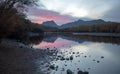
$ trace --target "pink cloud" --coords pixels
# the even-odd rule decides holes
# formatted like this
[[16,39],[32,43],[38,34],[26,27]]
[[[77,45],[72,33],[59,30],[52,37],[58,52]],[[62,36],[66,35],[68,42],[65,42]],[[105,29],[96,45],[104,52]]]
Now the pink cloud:
[[45,21],[49,21],[53,20],[59,24],[61,24],[69,22],[73,20],[74,18],[67,15],[60,15],[59,13],[47,10],[40,9],[34,8],[31,9],[31,7],[28,12],[28,16],[33,16],[29,19],[32,21],[36,23],[40,23],[40,24]]

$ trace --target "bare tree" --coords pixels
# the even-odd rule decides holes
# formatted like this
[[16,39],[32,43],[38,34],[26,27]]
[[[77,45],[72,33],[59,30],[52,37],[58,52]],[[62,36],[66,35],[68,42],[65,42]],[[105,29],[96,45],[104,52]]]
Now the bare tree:
[[0,34],[4,34],[5,32],[8,33],[13,32],[18,25],[22,24],[24,23],[22,23],[24,19],[25,21],[25,14],[19,11],[22,11],[20,10],[25,11],[23,10],[27,7],[25,6],[30,6],[37,5],[37,1],[39,0],[0,0]]

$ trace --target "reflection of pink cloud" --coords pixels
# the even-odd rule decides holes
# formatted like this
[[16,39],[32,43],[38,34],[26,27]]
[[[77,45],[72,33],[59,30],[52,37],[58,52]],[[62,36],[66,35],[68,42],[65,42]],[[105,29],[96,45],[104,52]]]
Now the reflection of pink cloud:
[[40,24],[45,21],[49,21],[54,20],[56,22],[60,24],[63,23],[69,22],[73,20],[73,18],[69,16],[65,15],[60,15],[59,13],[47,10],[40,9],[32,8],[34,9],[29,9],[28,15],[30,16],[34,16],[30,18],[33,22],[40,23]]
[[55,48],[53,47],[59,48],[63,46],[69,45],[73,42],[66,42],[62,41],[64,42],[55,42],[53,43],[43,42],[38,45],[34,46],[34,48],[47,48],[45,47]]

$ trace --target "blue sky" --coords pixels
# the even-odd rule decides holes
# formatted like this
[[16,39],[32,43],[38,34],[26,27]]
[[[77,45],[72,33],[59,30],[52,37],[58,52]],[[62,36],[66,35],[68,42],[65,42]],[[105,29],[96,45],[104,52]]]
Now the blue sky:
[[29,9],[29,14],[28,12],[29,17],[28,18],[30,19],[34,22],[41,23],[45,21],[47,21],[54,20],[57,24],[61,24],[74,21],[80,19],[88,20],[93,19],[103,19],[109,21],[115,21],[120,22],[120,0],[41,0],[38,2],[39,6],[40,7],[34,7]]

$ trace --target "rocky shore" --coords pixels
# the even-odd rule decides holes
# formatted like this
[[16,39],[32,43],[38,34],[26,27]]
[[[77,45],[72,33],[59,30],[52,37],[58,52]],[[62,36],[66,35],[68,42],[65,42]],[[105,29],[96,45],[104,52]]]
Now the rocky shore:
[[[46,53],[42,50],[36,50],[31,47],[25,45],[21,43],[14,40],[4,39],[3,38],[0,42],[0,74],[44,74],[45,72],[45,71],[48,72],[46,71],[48,70],[44,69],[44,65],[45,64],[49,62],[50,61],[49,59],[51,54],[47,52]],[[44,62],[44,63],[43,65],[42,63]],[[44,71],[44,73],[42,72]]]
[[[3,38],[0,42],[0,74],[51,74],[51,71],[54,70],[61,69],[57,67],[60,67],[58,66],[54,66],[56,65],[49,63],[53,60],[58,60],[59,58],[62,62],[64,60],[68,61],[72,61],[73,60],[73,56],[70,56],[70,58],[66,58],[62,57],[62,53],[61,55],[57,55],[58,51],[56,50],[49,50],[49,48],[45,49],[35,49],[16,40],[4,39]],[[83,71],[79,70],[77,74],[89,74],[86,70],[84,73]],[[72,70],[68,69],[66,70],[66,74],[73,74]],[[75,54],[74,51],[73,54]],[[79,54],[78,51],[77,54]]]

